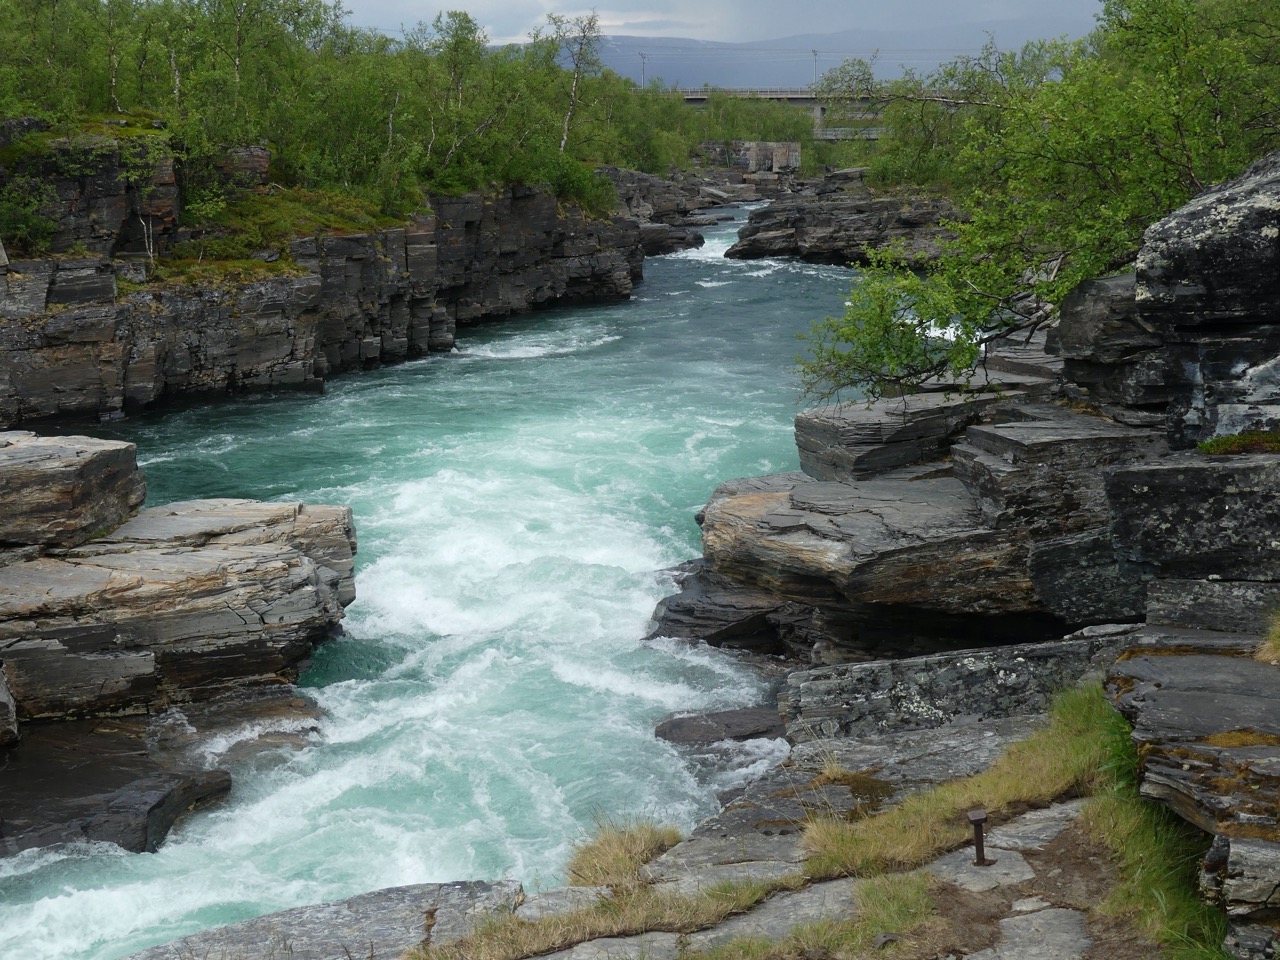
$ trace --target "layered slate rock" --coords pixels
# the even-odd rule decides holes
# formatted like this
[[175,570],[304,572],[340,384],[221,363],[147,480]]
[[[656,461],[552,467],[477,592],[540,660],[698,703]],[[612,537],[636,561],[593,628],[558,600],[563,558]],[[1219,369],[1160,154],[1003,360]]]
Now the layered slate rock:
[[762,209],[753,211],[737,242],[726,253],[727,257],[741,259],[792,256],[811,262],[835,264],[865,264],[868,251],[899,244],[916,263],[924,264],[938,256],[941,242],[951,235],[943,223],[956,217],[956,211],[945,199],[876,197],[863,187],[779,200]]
[[795,743],[911,730],[939,728],[1046,710],[1053,696],[1092,674],[1100,677],[1118,653],[1133,643],[1128,629],[1118,627],[1092,629],[1058,642],[963,651],[927,657],[821,667],[791,673],[779,698],[779,709],[786,726],[787,738]]
[[9,681],[21,719],[147,710],[171,702],[210,696],[236,685],[276,682],[293,676],[316,642],[325,639],[354,595],[351,579],[355,545],[349,508],[225,500],[187,502],[149,510],[107,537],[59,554],[0,567],[0,637]]
[[1265,631],[1280,602],[1280,545],[1275,532],[1280,529],[1280,460],[1263,454],[1208,457],[1190,451],[1161,461],[1117,468],[1106,479],[1107,496],[1114,519],[1111,538],[1121,561],[1155,580],[1149,590],[1148,621],[1220,629],[1230,626],[1247,631]]
[[1135,655],[1113,666],[1106,682],[1113,701],[1134,725],[1133,738],[1140,748],[1142,795],[1166,804],[1180,816],[1216,837],[1205,863],[1202,886],[1211,899],[1225,908],[1233,931],[1226,944],[1237,958],[1263,958],[1269,941],[1280,938],[1280,742],[1280,668],[1241,655],[1226,656],[1209,648],[1197,650],[1193,637],[1190,642],[1157,652],[1165,655]]
[[950,448],[956,473],[979,504],[985,523],[994,528],[1022,527],[1042,533],[1071,533],[1104,525],[1109,517],[1102,476],[1107,466],[1155,456],[1168,450],[1161,435],[1153,430],[1120,425],[1053,405],[1019,405],[1012,413],[1017,419],[968,427],[963,440]]
[[295,960],[342,960],[347,957],[398,957],[411,949],[429,944],[441,945],[463,938],[490,914],[510,913],[517,906],[521,887],[511,880],[492,883],[474,882],[423,884],[389,888],[335,902],[297,908],[195,934],[129,956],[128,960],[186,960],[191,957],[287,956]]
[[1136,299],[1136,276],[1130,274],[1085,281],[1063,300],[1058,326],[1049,334],[1047,350],[1062,357],[1068,395],[1097,404],[1116,419],[1132,423],[1163,424],[1164,413],[1169,401],[1169,358],[1159,331],[1139,316]]
[[1166,344],[1171,438],[1178,446],[1188,446],[1209,436],[1280,427],[1280,252],[1280,152],[1259,161],[1234,180],[1207,191],[1147,230],[1137,262],[1137,303],[1141,319],[1157,328]]
[[136,451],[133,444],[87,438],[40,437],[30,432],[0,432],[0,521],[0,548],[27,545],[73,547],[120,525],[143,503],[147,484],[136,466]]
[[146,280],[136,261],[107,258],[17,262],[0,274],[0,317],[23,322],[0,324],[0,426],[59,416],[114,413],[174,398],[286,389],[319,389],[329,375],[452,349],[459,325],[520,314],[547,304],[626,299],[644,271],[639,224],[628,218],[592,219],[572,205],[560,205],[548,190],[514,186],[491,196],[431,197],[432,214],[416,216],[406,227],[356,235],[296,238],[289,248],[296,273],[218,290],[152,283],[146,290],[119,297],[116,279]]
[[3,661],[0,659],[0,749],[17,742],[19,734],[18,727],[16,702],[10,689]]

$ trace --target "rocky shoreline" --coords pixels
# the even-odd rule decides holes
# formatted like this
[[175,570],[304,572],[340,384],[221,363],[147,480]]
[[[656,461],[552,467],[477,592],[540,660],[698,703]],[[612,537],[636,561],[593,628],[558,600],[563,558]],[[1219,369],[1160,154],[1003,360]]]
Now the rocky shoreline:
[[[1276,665],[1249,660],[1280,601],[1276,458],[1266,454],[1203,456],[1193,443],[1232,430],[1280,427],[1273,317],[1280,311],[1280,254],[1263,239],[1280,227],[1280,154],[1150,229],[1134,275],[1087,283],[1066,305],[1048,341],[1009,343],[991,352],[981,376],[872,405],[847,404],[801,413],[795,427],[802,472],[728,482],[717,489],[701,518],[705,556],[658,612],[656,633],[774,654],[802,655],[812,664],[787,676],[778,709],[793,755],[647,868],[648,883],[681,895],[730,879],[772,880],[804,871],[798,831],[819,805],[838,814],[893,804],[920,788],[985,769],[1004,746],[1026,736],[1055,690],[1104,673],[1110,698],[1131,722],[1143,756],[1142,791],[1216,838],[1202,869],[1202,889],[1229,917],[1228,951],[1242,960],[1263,960],[1280,934],[1279,704]],[[354,534],[339,508],[224,501],[194,502],[131,515],[141,501],[141,483],[121,446],[62,450],[68,482],[7,541],[0,568],[0,596],[18,598],[0,617],[0,738],[21,719],[110,711],[139,713],[288,677],[349,603]],[[596,889],[528,893],[513,883],[453,883],[378,891],[336,904],[300,908],[186,938],[134,956],[153,960],[284,947],[295,957],[386,956],[462,938],[486,912],[532,918],[572,910],[609,895]],[[959,891],[998,891],[999,926],[952,955],[995,960],[1048,940],[1062,960],[1084,956],[1094,943],[1081,905],[1061,888],[1058,836],[1072,837],[1078,809],[1068,804],[1014,819],[990,840],[1003,868],[977,877],[960,851],[928,866]],[[582,943],[554,957],[674,957],[749,933],[780,938],[801,922],[851,915],[859,882],[839,880],[776,894],[754,910],[704,931]],[[148,794],[148,815],[106,825],[96,811],[65,828],[28,824],[13,849],[69,836],[136,837],[134,849],[152,849],[168,812],[223,789],[216,776]],[[252,607],[281,614],[237,625],[216,612],[241,566],[280,571]],[[775,734],[767,716],[694,718],[690,741]],[[852,770],[876,770],[876,797],[820,778],[831,757]],[[155,611],[189,603],[202,628],[190,637],[152,627]],[[45,440],[13,432],[0,438],[19,475]],[[154,576],[153,550],[182,557],[187,573]],[[232,673],[210,673],[199,665],[209,653]],[[110,617],[96,615],[105,596],[122,605]],[[74,586],[81,573],[97,580],[87,591]]]

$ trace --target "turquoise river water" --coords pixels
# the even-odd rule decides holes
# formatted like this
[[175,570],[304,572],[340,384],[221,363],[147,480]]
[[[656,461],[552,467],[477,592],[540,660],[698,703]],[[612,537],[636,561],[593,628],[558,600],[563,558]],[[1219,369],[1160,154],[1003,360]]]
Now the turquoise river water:
[[729,708],[758,701],[762,681],[728,656],[674,641],[642,642],[653,607],[672,585],[661,571],[700,552],[694,514],[724,479],[797,467],[790,426],[798,401],[789,367],[799,348],[793,335],[842,305],[850,271],[783,261],[723,260],[734,226],[710,231],[705,249],[646,261],[646,279],[629,303],[539,313],[463,332],[457,352],[334,380],[325,393],[218,404],[124,421],[108,433],[137,443],[153,505],[191,497],[243,497],[349,503],[359,535],[356,602],[348,609],[346,636],[322,647],[303,681],[327,712],[301,748],[243,760],[233,746],[262,732],[254,725],[205,746],[206,763],[231,767],[237,782],[230,801],[185,819],[156,854],[128,854],[107,843],[33,851],[0,862],[0,957],[27,960],[108,960],[210,926],[393,885],[466,879],[514,878],[530,886],[559,884],[569,849],[601,817],[649,816],[688,827],[716,809],[715,794],[782,756],[781,741],[748,743],[732,770],[700,775],[651,730],[670,711]]

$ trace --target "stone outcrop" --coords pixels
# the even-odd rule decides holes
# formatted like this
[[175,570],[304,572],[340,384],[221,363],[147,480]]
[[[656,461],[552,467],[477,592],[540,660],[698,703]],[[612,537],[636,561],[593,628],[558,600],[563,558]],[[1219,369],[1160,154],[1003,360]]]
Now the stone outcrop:
[[[330,374],[452,349],[458,326],[517,314],[551,304],[626,298],[642,275],[643,254],[639,224],[623,216],[595,221],[541,188],[510,187],[495,196],[431,197],[431,214],[418,216],[407,227],[367,234],[294,239],[289,254],[296,268],[272,279],[200,287],[152,284],[123,296],[121,280],[139,285],[147,276],[137,259],[111,259],[115,241],[85,245],[99,256],[76,259],[13,261],[0,268],[0,426],[67,415],[107,415],[173,398],[279,389],[319,389]],[[95,219],[95,230],[125,230],[124,221]]]
[[868,252],[894,243],[903,247],[915,263],[923,265],[939,256],[939,243],[950,235],[942,222],[957,219],[957,211],[945,200],[920,197],[912,198],[875,195],[858,181],[843,182],[840,189],[780,199],[762,209],[753,211],[747,225],[739,231],[739,240],[726,252],[727,257],[741,259],[793,256],[809,262],[836,264],[865,264]]
[[[148,509],[121,523],[138,506],[145,488],[134,463],[134,445],[83,438],[43,439],[27,433],[0,434],[0,469],[28,489],[40,488],[40,470],[48,471],[50,492],[43,501],[32,495],[31,509],[0,519],[0,541],[26,545],[0,558],[0,660],[16,716],[21,721],[86,715],[152,712],[172,703],[211,697],[239,687],[291,679],[315,644],[329,635],[352,600],[355,540],[349,508],[231,500],[190,501]],[[66,523],[48,520],[61,511]]]
[[792,672],[778,700],[789,741],[796,743],[941,728],[1045,711],[1054,695],[1090,676],[1100,678],[1119,653],[1134,644],[1132,631],[1122,627],[1092,628],[1062,641],[963,651],[919,658],[828,666]]
[[[722,483],[702,515],[704,561],[684,575],[681,594],[660,606],[657,632],[766,649],[771,634],[779,650],[812,642],[811,660],[832,664],[792,675],[780,700],[789,738],[860,735],[881,722],[903,729],[1042,702],[1050,690],[1130,649],[1111,672],[1109,686],[1143,750],[1142,791],[1218,838],[1204,869],[1205,890],[1229,915],[1233,956],[1256,960],[1280,931],[1280,843],[1276,808],[1277,668],[1245,657],[1280,612],[1280,469],[1271,454],[1211,455],[1184,449],[1208,435],[1280,426],[1280,268],[1280,154],[1180,209],[1147,232],[1135,274],[1089,281],[1067,298],[1046,345],[1063,359],[1056,370],[1028,343],[990,353],[977,391],[965,383],[934,384],[904,399],[823,407],[797,416],[796,436],[802,472]],[[1005,642],[1015,623],[1034,640],[1085,627],[1076,639],[1014,650],[958,651],[967,632],[988,646]],[[929,642],[948,652],[921,662],[841,663],[927,652]]]
[[146,483],[137,468],[132,445],[88,438],[39,437],[28,432],[0,432],[0,547],[0,551],[32,546],[53,547],[74,547],[121,525],[144,502]]
[[1107,686],[1116,705],[1134,725],[1133,739],[1140,747],[1143,795],[1165,804],[1215,838],[1203,866],[1201,886],[1208,899],[1226,910],[1232,930],[1227,946],[1236,957],[1269,957],[1268,946],[1280,933],[1280,758],[1280,690],[1276,666],[1201,644],[1184,634],[1176,647],[1126,659],[1112,667]]
[[1209,190],[1147,230],[1137,262],[1137,304],[1140,318],[1159,330],[1167,356],[1170,436],[1179,447],[1216,435],[1280,427],[1280,228],[1280,154],[1271,154],[1232,181]]

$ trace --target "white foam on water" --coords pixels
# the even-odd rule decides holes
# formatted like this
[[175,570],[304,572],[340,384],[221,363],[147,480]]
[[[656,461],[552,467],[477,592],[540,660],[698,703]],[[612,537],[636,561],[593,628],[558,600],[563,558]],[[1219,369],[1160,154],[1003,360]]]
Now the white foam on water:
[[[596,815],[647,816],[688,826],[713,811],[715,790],[730,788],[784,754],[780,740],[723,746],[731,761],[707,783],[652,728],[672,710],[717,710],[759,702],[767,685],[729,656],[679,639],[643,641],[655,603],[671,591],[670,577],[657,572],[695,554],[699,535],[691,519],[716,484],[729,477],[794,467],[791,390],[783,375],[804,310],[830,314],[848,292],[848,275],[835,268],[776,269],[722,258],[736,228],[709,231],[707,247],[647,263],[646,303],[526,317],[505,327],[466,332],[458,353],[341,378],[323,395],[191,410],[134,431],[154,497],[203,496],[216,475],[218,495],[351,503],[360,537],[356,603],[348,610],[346,638],[318,652],[312,693],[326,710],[322,721],[247,723],[204,746],[206,762],[231,764],[236,783],[229,802],[184,820],[156,854],[133,855],[103,845],[31,853],[0,861],[0,956],[39,960],[106,960],[219,923],[405,883],[510,877],[531,884],[559,884],[569,843],[589,831]],[[276,751],[257,763],[237,748],[257,731],[306,736],[303,749]],[[841,278],[811,309],[809,286]]]

